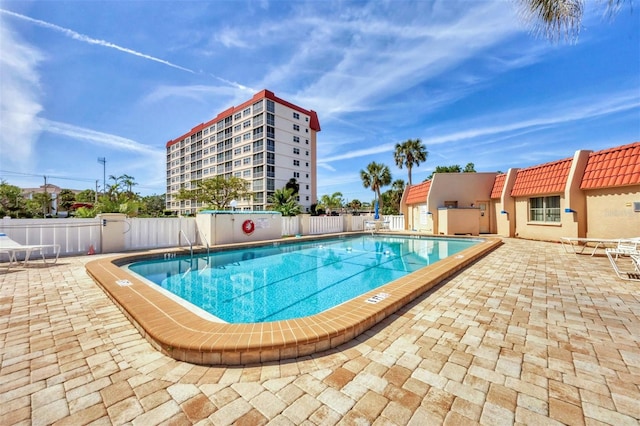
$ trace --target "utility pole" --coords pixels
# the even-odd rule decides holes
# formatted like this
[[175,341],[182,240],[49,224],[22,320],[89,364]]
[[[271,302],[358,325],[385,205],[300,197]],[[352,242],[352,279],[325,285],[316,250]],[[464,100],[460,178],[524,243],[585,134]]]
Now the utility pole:
[[44,180],[44,188],[43,207],[43,218],[46,218],[47,212],[47,205],[46,207],[47,201],[47,193],[48,195],[47,186],[47,177],[45,176],[43,176]]
[[95,195],[95,199],[94,208],[96,204],[97,204],[98,200],[98,184],[99,180],[96,180],[96,186]]
[[99,157],[97,161],[103,165],[103,194],[106,194],[106,157]]

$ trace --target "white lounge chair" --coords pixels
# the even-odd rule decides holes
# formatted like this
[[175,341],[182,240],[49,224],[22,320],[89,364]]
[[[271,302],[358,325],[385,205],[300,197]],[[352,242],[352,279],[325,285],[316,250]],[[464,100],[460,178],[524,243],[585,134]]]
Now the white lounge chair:
[[[625,280],[640,281],[640,242],[637,238],[630,240],[621,240],[616,248],[608,248],[605,250],[606,254],[618,277]],[[619,264],[625,262],[629,265],[624,269],[629,269],[630,265],[634,270],[623,270]]]
[[616,245],[622,240],[618,239],[584,238],[570,237],[562,237],[560,241],[566,253],[569,253],[569,249],[576,254],[582,254],[587,247],[594,246],[590,256],[594,256],[598,249],[599,248],[606,248],[608,246]]
[[9,257],[9,266],[17,262],[17,258],[16,253],[23,252],[25,253],[24,260],[24,266],[29,262],[32,252],[40,252],[44,263],[47,263],[45,252],[48,249],[53,249],[55,256],[53,263],[57,262],[60,252],[60,244],[36,245],[23,245],[13,240],[4,233],[0,233],[0,253],[6,253]]

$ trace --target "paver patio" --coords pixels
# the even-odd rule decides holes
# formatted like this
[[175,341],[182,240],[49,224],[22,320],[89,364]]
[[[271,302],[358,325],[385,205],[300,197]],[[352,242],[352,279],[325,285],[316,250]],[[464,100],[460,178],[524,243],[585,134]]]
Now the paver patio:
[[640,283],[618,280],[606,257],[592,257],[565,253],[560,244],[506,239],[504,245],[352,341],[326,353],[295,360],[227,368],[197,366],[173,360],[154,350],[83,269],[92,256],[63,258],[55,265],[32,264],[7,270],[0,264],[0,424],[215,424],[296,424],[418,424],[588,424],[638,425],[640,421]]

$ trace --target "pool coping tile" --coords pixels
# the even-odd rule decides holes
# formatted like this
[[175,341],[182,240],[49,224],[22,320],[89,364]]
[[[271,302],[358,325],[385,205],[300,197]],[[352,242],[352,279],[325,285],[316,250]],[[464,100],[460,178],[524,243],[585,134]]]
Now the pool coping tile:
[[[155,347],[165,354],[177,360],[198,364],[211,365],[217,364],[238,365],[250,362],[264,362],[299,357],[333,348],[354,338],[441,282],[501,245],[502,239],[494,237],[481,237],[481,242],[460,252],[321,313],[307,317],[260,324],[239,324],[217,323],[203,318],[150,286],[120,266],[129,262],[160,257],[162,253],[155,251],[101,258],[87,263],[86,270],[142,334]],[[365,303],[366,300],[379,293],[388,293],[390,296],[375,303]],[[123,286],[117,284],[118,280],[127,280],[132,284]],[[395,233],[392,235],[412,235]]]

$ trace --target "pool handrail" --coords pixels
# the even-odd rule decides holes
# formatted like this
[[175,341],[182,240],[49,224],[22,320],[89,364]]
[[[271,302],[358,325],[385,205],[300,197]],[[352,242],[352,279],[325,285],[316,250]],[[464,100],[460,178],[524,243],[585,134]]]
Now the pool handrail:
[[181,247],[181,235],[186,240],[190,247],[190,251],[191,259],[193,259],[193,245],[189,239],[184,231],[184,230],[181,229],[179,232],[178,239],[178,247]]

